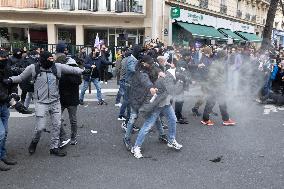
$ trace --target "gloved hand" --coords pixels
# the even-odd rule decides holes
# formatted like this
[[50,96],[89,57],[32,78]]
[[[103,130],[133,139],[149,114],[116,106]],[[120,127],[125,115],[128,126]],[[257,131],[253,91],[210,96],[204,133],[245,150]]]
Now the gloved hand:
[[18,94],[14,93],[13,92],[10,96],[10,99],[13,99],[18,102],[19,100],[20,102],[20,96]]
[[3,81],[2,81],[4,84],[9,86],[10,85],[13,83],[12,79],[8,78],[9,79],[3,79]]
[[85,69],[82,73],[82,75],[90,74],[91,73],[91,69]]

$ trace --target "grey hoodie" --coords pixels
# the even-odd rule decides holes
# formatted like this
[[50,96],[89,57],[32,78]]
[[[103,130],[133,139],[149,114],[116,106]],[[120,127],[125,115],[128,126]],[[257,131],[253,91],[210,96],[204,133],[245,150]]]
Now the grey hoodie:
[[[60,97],[59,92],[58,84],[59,84],[58,78],[60,78],[62,74],[71,74],[78,75],[82,74],[83,70],[79,68],[66,65],[58,63],[55,63],[57,70],[57,77],[52,73],[52,69],[51,68],[47,70],[43,69],[41,66],[40,70],[44,71],[39,74],[34,82],[34,99],[37,103],[48,104],[52,103],[59,100]],[[31,75],[34,79],[36,76],[35,65],[29,65],[20,75],[12,77],[11,78],[14,84],[15,83],[20,83],[25,80],[29,78]]]

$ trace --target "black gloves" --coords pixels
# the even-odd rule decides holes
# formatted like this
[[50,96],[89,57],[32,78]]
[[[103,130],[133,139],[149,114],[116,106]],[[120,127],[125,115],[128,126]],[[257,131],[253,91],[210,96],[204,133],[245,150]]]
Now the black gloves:
[[92,70],[90,69],[85,69],[82,73],[82,75],[86,75],[91,74]]
[[3,79],[3,81],[2,81],[5,85],[10,86],[12,83],[13,85],[13,83],[12,79],[8,78],[9,79]]
[[13,99],[18,102],[19,100],[20,102],[20,96],[18,94],[14,93],[13,92],[10,96],[10,99]]

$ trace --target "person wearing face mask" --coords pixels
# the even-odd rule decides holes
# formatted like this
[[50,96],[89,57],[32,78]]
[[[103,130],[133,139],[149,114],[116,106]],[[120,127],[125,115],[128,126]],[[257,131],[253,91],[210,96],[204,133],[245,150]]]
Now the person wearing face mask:
[[0,171],[7,171],[11,169],[8,165],[14,165],[18,162],[10,159],[7,155],[5,145],[7,138],[8,133],[8,129],[9,109],[9,97],[13,91],[13,87],[7,85],[2,81],[8,78],[12,75],[12,70],[11,70],[9,65],[8,64],[8,54],[5,50],[0,50]]
[[11,77],[2,81],[9,86],[13,83],[19,83],[27,79],[32,76],[34,80],[34,96],[35,104],[36,126],[33,138],[31,143],[29,147],[29,153],[31,154],[35,153],[36,148],[41,136],[42,131],[44,131],[46,126],[47,121],[47,117],[51,117],[52,128],[51,129],[51,137],[50,154],[61,157],[66,155],[66,153],[59,149],[59,137],[61,125],[61,108],[59,90],[59,80],[62,74],[69,74],[80,75],[84,72],[82,69],[58,63],[54,63],[54,58],[50,52],[43,52],[40,56],[40,64],[33,64],[27,67],[20,75]]
[[68,61],[67,54],[68,56],[68,52],[67,45],[65,43],[59,43],[56,47],[55,61],[58,63],[64,64]]
[[[8,63],[11,68],[13,72],[17,72],[17,74],[19,74],[25,69],[24,62],[23,54],[23,50],[19,48],[15,48],[14,50],[13,48],[13,53],[12,55],[9,59],[9,63]],[[20,83],[20,87],[22,91],[21,94],[21,102],[23,103],[26,97],[27,91],[23,88],[21,84]]]
[[[171,102],[173,97],[182,93],[183,87],[186,79],[181,75],[177,73],[176,68],[174,67],[167,70],[164,77],[159,77],[154,83],[148,82],[143,81],[144,88],[139,89],[144,91],[139,95],[142,97],[136,97],[137,101],[141,103],[140,105],[139,112],[140,114],[144,115],[145,119],[144,123],[139,132],[135,143],[131,150],[135,158],[139,159],[143,157],[141,151],[141,147],[144,142],[146,136],[154,125],[157,126],[160,133],[160,137],[164,137],[167,142],[167,146],[174,149],[179,150],[183,147],[176,140],[176,123],[177,119],[173,108]],[[160,116],[162,113],[166,118],[169,125],[168,132],[168,136],[164,136],[163,130],[161,126]],[[149,70],[154,68],[151,65],[151,61],[142,61],[142,67],[140,72],[144,73],[150,72]],[[133,82],[137,82],[134,74]],[[146,74],[144,74],[144,80],[147,79]],[[148,79],[148,81],[151,77],[150,74]]]
[[92,82],[96,88],[97,92],[98,105],[103,105],[103,104],[107,105],[107,104],[103,99],[101,91],[100,78],[100,72],[102,68],[102,66],[107,65],[113,65],[111,64],[113,63],[109,62],[100,56],[100,50],[97,48],[93,48],[92,51],[88,57],[86,58],[84,67],[85,67],[86,70],[89,70],[89,73],[85,74],[83,77],[84,82],[81,90],[80,97],[80,104],[83,105],[84,103],[84,97],[85,93],[89,86],[89,83]]

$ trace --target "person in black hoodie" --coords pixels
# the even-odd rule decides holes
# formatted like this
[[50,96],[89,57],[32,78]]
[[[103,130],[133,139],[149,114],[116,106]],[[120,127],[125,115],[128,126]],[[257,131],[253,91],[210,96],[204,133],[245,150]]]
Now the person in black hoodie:
[[7,171],[11,168],[6,165],[15,165],[17,162],[8,158],[6,152],[5,144],[7,139],[8,129],[8,121],[10,113],[9,112],[9,105],[10,97],[11,93],[15,91],[16,90],[12,87],[6,84],[5,81],[6,80],[11,76],[12,76],[12,71],[8,63],[8,53],[3,50],[0,50],[0,171]]
[[[63,75],[62,75],[59,82],[59,86],[60,100],[62,112],[62,114],[66,108],[68,110],[71,128],[71,145],[76,145],[77,143],[77,107],[79,104],[79,87],[82,82],[81,79],[82,78],[78,75],[67,74]],[[78,65],[73,58],[69,58],[66,64],[67,65],[74,67],[78,67]],[[60,138],[65,139],[66,139],[66,133],[62,125],[60,133]],[[65,141],[66,142],[61,144],[63,145],[69,142],[65,140]]]
[[93,48],[91,54],[86,58],[84,67],[85,67],[86,70],[89,70],[89,73],[84,75],[83,77],[84,81],[83,88],[82,86],[80,97],[80,104],[83,105],[84,103],[84,99],[85,91],[88,89],[90,81],[91,82],[93,82],[96,88],[97,92],[97,98],[99,102],[97,103],[100,105],[106,104],[103,99],[102,96],[100,82],[99,83],[100,76],[100,72],[103,66],[106,65],[112,65],[112,63],[107,61],[103,58],[100,55],[100,50],[97,48]]

